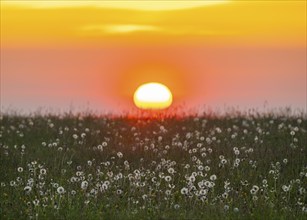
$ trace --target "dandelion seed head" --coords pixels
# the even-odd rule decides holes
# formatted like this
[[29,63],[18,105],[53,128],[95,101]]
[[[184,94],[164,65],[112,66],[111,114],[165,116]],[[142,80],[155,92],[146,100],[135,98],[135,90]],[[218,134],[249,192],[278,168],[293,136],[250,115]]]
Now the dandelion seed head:
[[65,189],[61,186],[57,188],[57,193],[61,195],[65,193]]

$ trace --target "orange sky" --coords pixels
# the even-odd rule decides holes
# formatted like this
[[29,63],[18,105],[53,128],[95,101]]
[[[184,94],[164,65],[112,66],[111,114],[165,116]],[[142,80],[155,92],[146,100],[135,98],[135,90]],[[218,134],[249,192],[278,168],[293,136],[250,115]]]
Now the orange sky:
[[3,110],[9,106],[21,109],[34,109],[40,106],[68,109],[71,103],[77,107],[88,105],[94,109],[105,109],[114,110],[131,108],[134,89],[142,83],[150,81],[159,81],[167,85],[173,92],[176,104],[186,103],[189,107],[205,105],[219,107],[225,105],[245,108],[254,107],[262,107],[266,100],[272,107],[285,106],[306,108],[306,1],[141,1],[1,1],[1,106]]

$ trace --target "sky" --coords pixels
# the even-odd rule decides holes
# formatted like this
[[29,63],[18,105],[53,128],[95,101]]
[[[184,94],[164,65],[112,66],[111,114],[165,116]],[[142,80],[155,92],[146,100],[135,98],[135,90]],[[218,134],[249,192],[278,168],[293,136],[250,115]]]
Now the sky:
[[206,105],[218,110],[227,107],[237,107],[241,109],[257,108],[261,110],[265,106],[276,108],[289,106],[306,111],[307,94],[306,61],[306,1],[242,1],[226,0],[224,1],[1,1],[1,111],[17,109],[25,112],[34,111],[41,107],[54,110],[79,110],[88,109],[101,111],[120,112],[136,108],[133,104],[133,94],[137,87],[143,83],[154,81],[163,83],[173,92],[174,106],[183,106],[187,108],[200,108]]

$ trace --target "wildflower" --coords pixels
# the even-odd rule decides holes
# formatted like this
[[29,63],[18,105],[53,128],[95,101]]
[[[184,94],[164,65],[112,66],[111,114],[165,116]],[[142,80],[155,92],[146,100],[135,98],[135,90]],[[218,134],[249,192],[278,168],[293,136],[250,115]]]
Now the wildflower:
[[117,189],[116,193],[118,194],[116,195],[120,195],[124,192],[120,189]]
[[204,184],[207,188],[208,187],[210,186],[210,182],[209,181],[205,181]]
[[104,184],[106,184],[108,187],[110,184],[110,182],[109,181],[105,181]]
[[201,189],[199,192],[200,195],[206,195],[208,192],[208,190],[206,189]]
[[201,165],[199,165],[198,168],[199,171],[201,171],[205,168]]
[[157,179],[156,177],[152,177],[151,181],[154,183],[158,180]]
[[211,175],[210,178],[211,181],[215,181],[217,178],[217,176],[215,175]]
[[288,192],[290,190],[290,186],[283,185],[282,188],[284,192]]
[[225,191],[222,195],[223,198],[226,199],[228,198],[228,193],[226,192]]
[[24,187],[24,190],[26,194],[29,194],[32,190],[33,189],[29,186],[25,186],[27,187]]
[[169,196],[171,195],[171,190],[167,189],[165,192],[166,195]]
[[189,179],[189,182],[194,182],[195,180],[195,176],[191,175],[193,176],[191,176],[187,179]]
[[83,189],[83,190],[87,189],[88,185],[88,182],[86,181],[82,181],[81,185],[81,189]]
[[97,148],[98,150],[102,151],[103,150],[103,146],[102,145],[98,145]]
[[258,192],[253,188],[250,190],[250,192],[253,196],[254,195]]
[[57,188],[57,193],[60,194],[64,194],[65,193],[65,189],[61,186]]
[[174,209],[179,209],[180,207],[180,205],[179,204],[175,204],[174,207]]
[[83,172],[81,171],[77,171],[76,174],[77,177],[79,177],[83,175]]
[[234,212],[239,212],[239,210],[236,206],[234,209]]
[[168,170],[168,171],[170,174],[174,174],[175,171],[174,168],[170,167]]
[[23,173],[23,168],[22,167],[18,167],[17,170],[17,171],[21,173],[22,171]]
[[125,159],[124,164],[125,166],[129,166],[129,162],[126,160]]
[[208,186],[209,188],[213,188],[215,185],[215,183],[213,182],[207,181],[209,182]]
[[102,192],[108,189],[108,185],[105,183],[101,185],[100,190]]
[[254,195],[258,192],[259,188],[258,186],[253,186],[251,190],[250,191],[251,194]]
[[46,169],[40,169],[40,174],[45,175],[46,173]]
[[108,171],[107,174],[110,178],[113,177],[113,172],[112,171]]
[[306,189],[302,187],[300,187],[299,190],[300,195],[302,195],[306,193]]
[[170,182],[172,180],[171,176],[166,176],[165,179],[165,181]]
[[38,199],[37,199],[33,200],[33,202],[34,206],[38,206],[40,202]]
[[241,184],[244,186],[248,186],[249,184],[247,180],[242,181],[241,179]]
[[188,194],[188,189],[185,187],[184,186],[181,190],[181,194],[186,195]]
[[117,155],[120,159],[121,158],[123,157],[123,153],[119,152],[118,151]]

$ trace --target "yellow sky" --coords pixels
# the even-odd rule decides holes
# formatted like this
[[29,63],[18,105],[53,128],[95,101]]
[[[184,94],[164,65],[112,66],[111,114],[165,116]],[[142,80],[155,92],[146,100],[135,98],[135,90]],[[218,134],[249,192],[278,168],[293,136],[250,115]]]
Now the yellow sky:
[[306,1],[262,1],[258,0],[222,1],[62,1],[58,0],[36,1],[1,1],[1,99],[4,105],[36,106],[65,105],[74,99],[77,103],[90,101],[100,105],[118,107],[115,103],[131,103],[134,90],[143,82],[158,81],[168,86],[174,95],[175,102],[184,101],[188,103],[220,105],[227,103],[233,105],[260,106],[266,100],[276,106],[292,104],[300,107],[305,106],[306,96]]
[[52,46],[97,46],[115,43],[128,44],[140,43],[151,44],[176,43],[185,44],[232,45],[241,44],[245,45],[300,46],[306,46],[306,1],[177,1],[86,1],[39,1],[1,1],[1,47],[29,47]]
[[3,0],[4,4],[11,6],[23,7],[42,8],[54,8],[77,7],[90,7],[113,8],[127,9],[138,10],[155,11],[166,10],[177,10],[197,7],[215,5],[230,2],[230,0],[221,0],[183,1],[165,0],[161,1],[153,0],[155,1],[145,0],[142,1],[138,0],[134,0],[130,1],[126,0],[107,1],[101,0],[60,0],[62,1],[56,0],[40,0],[42,1],[37,0],[33,1],[21,0]]

